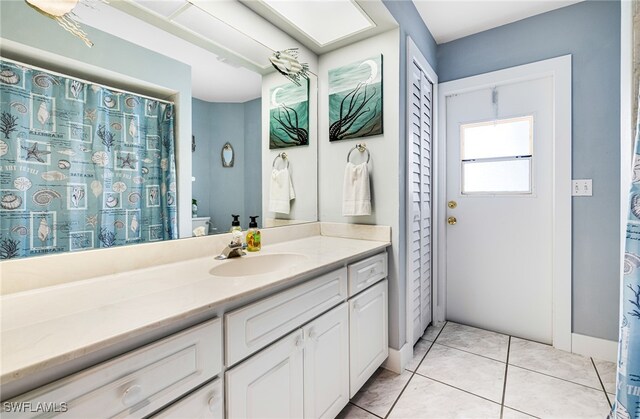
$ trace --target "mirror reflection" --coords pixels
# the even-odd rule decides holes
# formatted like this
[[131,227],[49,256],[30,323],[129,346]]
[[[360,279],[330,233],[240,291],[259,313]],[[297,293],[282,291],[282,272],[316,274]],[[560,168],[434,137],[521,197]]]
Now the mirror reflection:
[[[259,228],[317,220],[317,177],[316,98],[317,80],[311,75],[307,97],[306,141],[297,141],[295,150],[287,148],[289,181],[295,193],[288,196],[289,208],[274,207],[273,160],[282,150],[270,150],[270,94],[276,89],[279,106],[286,100],[285,86],[292,82],[275,71],[268,58],[276,51],[299,46],[297,41],[262,19],[256,26],[259,38],[246,27],[238,28],[237,21],[248,21],[246,14],[256,14],[237,2],[186,2],[181,0],[157,1],[141,0],[84,6],[80,3],[74,10],[86,34],[86,39],[75,38],[22,1],[2,2],[1,54],[3,59],[1,86],[13,86],[13,96],[2,94],[2,174],[0,181],[2,208],[1,241],[0,259],[134,244],[146,241],[192,237],[194,229],[209,234],[229,232],[232,213],[240,215],[241,227],[247,230],[250,216],[258,216]],[[27,77],[23,96],[16,97],[14,78],[25,68],[38,69]],[[149,122],[155,117],[164,122],[168,114],[172,118],[170,132]],[[16,176],[8,168],[21,165],[35,173]],[[28,180],[18,182],[23,189],[30,181],[33,191],[16,189],[16,177]],[[316,56],[300,47],[301,60]],[[75,92],[83,105],[72,105]],[[147,105],[157,103],[156,114]],[[282,107],[280,117],[286,117],[286,107]]]
[[234,159],[234,152],[233,148],[230,143],[227,142],[224,146],[223,145],[221,156],[222,154],[222,163],[223,167],[233,167]]

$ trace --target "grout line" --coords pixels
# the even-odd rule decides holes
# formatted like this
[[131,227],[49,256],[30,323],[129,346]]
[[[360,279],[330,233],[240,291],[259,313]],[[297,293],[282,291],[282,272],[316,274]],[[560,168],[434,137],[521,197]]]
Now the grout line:
[[539,417],[515,408],[508,406],[504,406],[504,407],[518,412],[536,419],[541,419]]
[[486,359],[491,360],[496,362],[505,363],[505,361],[501,361],[497,359],[493,358],[483,355],[477,353],[471,352],[467,350],[452,346],[436,342],[434,342],[441,346],[456,350],[470,354],[485,358]]
[[383,419],[380,416],[356,404],[349,401],[348,404],[350,404],[356,407],[357,408],[362,410],[378,418]]
[[427,350],[423,356],[420,361],[416,366],[413,372],[416,372],[420,366],[423,362],[429,352],[436,342],[438,338],[443,331],[447,323],[445,323],[436,336],[429,346]]
[[425,353],[421,360],[416,367],[407,381],[407,382],[400,392],[387,413],[384,417],[384,419],[387,419],[393,410],[406,389],[415,375],[417,370],[422,363],[440,335],[446,326],[448,322],[445,323],[438,333],[438,334]]
[[507,351],[507,357],[505,367],[504,379],[503,386],[503,390],[501,402],[500,419],[504,418],[503,417],[504,411],[504,404],[506,392],[507,379],[509,362],[510,348],[511,340],[511,336],[509,336],[508,346]]
[[607,391],[601,378],[598,370],[592,357],[590,359],[593,366],[595,370],[598,377],[598,379],[604,392],[610,407],[611,408],[612,408],[612,404]]
[[528,368],[519,365],[513,364],[509,364],[513,367],[516,367],[527,371],[542,375],[559,380],[569,383],[581,386],[588,389],[596,391],[599,391],[600,389],[592,387],[588,385],[583,384],[572,381],[545,373]]
[[500,403],[495,401],[463,389],[452,385],[447,383],[433,378],[419,373],[415,373],[419,376],[436,382],[447,386],[474,396],[490,402],[497,405],[500,405]]
[[491,330],[479,327],[451,321],[452,324],[454,324],[474,329],[476,329],[491,333],[491,334],[495,334],[505,336],[511,336],[504,333],[498,332],[494,330]]

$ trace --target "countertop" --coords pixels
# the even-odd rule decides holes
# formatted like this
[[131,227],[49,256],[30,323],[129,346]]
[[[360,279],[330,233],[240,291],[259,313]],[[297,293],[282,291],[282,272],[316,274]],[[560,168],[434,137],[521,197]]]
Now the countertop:
[[149,332],[215,308],[288,283],[351,259],[385,249],[391,243],[387,242],[320,236],[312,237],[266,246],[259,252],[243,257],[249,258],[272,253],[293,253],[306,255],[307,259],[295,265],[274,272],[246,277],[214,277],[208,272],[221,263],[234,263],[235,260],[217,261],[211,256],[105,276],[7,295],[0,298],[1,325],[0,330],[0,383],[4,385],[28,376],[125,341],[143,332]]

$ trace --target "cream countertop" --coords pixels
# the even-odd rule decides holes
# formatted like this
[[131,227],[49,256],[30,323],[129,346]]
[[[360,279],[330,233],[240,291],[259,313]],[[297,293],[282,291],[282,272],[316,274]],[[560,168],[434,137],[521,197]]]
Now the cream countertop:
[[373,241],[321,236],[307,238],[265,246],[261,252],[244,256],[249,258],[270,253],[299,253],[309,257],[299,264],[275,272],[247,277],[215,277],[209,274],[210,269],[222,263],[233,263],[233,260],[217,261],[211,256],[94,278],[2,296],[0,302],[2,318],[0,332],[0,381],[3,385],[117,344],[142,333],[149,332],[217,307],[296,280],[333,265],[386,248],[391,243],[384,241]]

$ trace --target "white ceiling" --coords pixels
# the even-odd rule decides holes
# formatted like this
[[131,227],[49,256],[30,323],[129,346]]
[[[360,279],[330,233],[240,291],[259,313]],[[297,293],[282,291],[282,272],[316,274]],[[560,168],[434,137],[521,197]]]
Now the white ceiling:
[[[192,67],[192,89],[194,97],[211,102],[244,102],[261,96],[261,75],[273,71],[267,59],[272,50],[279,50],[294,46],[299,42],[320,54],[388,29],[396,24],[380,0],[359,0],[358,4],[374,23],[373,27],[329,45],[322,46],[262,2],[253,0],[115,0],[109,5],[98,2],[92,3],[92,7],[76,7],[75,12],[85,24],[185,63]],[[579,2],[578,0],[413,0],[420,14],[439,44]],[[313,14],[316,21],[331,22],[332,1],[318,1]]]
[[[211,102],[243,102],[261,96],[261,75],[275,71],[268,59],[272,52],[302,45],[307,46],[314,54],[320,54],[397,26],[394,19],[380,0],[341,0],[348,5],[364,13],[364,19],[372,23],[367,30],[355,25],[354,19],[341,22],[341,26],[354,26],[347,36],[341,36],[325,45],[320,45],[309,36],[262,1],[252,0],[115,0],[108,3],[92,2],[90,7],[77,7],[74,11],[83,23],[151,50],[188,64],[192,69],[192,92],[194,97]],[[316,22],[335,23],[336,2],[320,0],[270,0],[271,6],[285,3],[312,15],[316,31],[324,37],[323,27]],[[303,49],[300,56],[300,62],[306,62]],[[324,25],[325,32],[329,33],[332,25]]]
[[491,1],[483,0],[412,0],[438,44],[447,42],[549,11],[577,3],[583,0],[495,0]]

